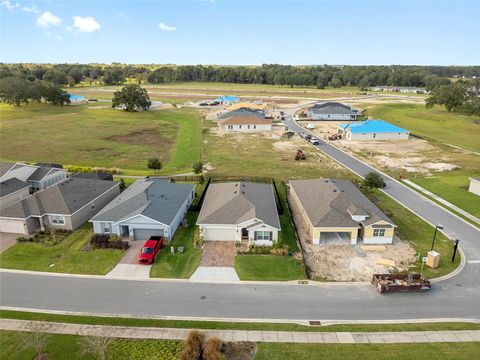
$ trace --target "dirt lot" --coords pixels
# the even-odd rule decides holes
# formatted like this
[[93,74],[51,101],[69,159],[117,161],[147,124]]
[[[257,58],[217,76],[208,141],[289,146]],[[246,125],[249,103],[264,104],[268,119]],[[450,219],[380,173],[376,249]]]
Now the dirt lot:
[[[408,270],[416,260],[416,253],[412,246],[406,241],[395,238],[393,244],[376,247],[359,245],[353,246],[346,243],[340,244],[337,242],[331,245],[313,245],[309,237],[297,210],[298,209],[292,208],[293,217],[299,234],[302,247],[305,264],[310,268],[313,278],[318,279],[334,281],[369,281],[374,273],[385,273],[393,270],[402,271]],[[389,267],[382,265],[377,265],[376,261],[381,258],[395,261],[396,267]]]
[[[421,173],[427,175],[437,172],[450,171],[460,167],[448,157],[440,147],[427,141],[411,136],[409,140],[369,141],[353,141],[341,140],[335,141],[335,145],[349,152],[366,159],[367,161],[385,169],[392,170],[403,171],[409,173]],[[301,121],[303,127],[312,122],[317,127],[312,131],[323,139],[327,139],[329,135],[337,133],[337,125],[341,123],[347,123],[340,121],[330,121],[318,122]]]

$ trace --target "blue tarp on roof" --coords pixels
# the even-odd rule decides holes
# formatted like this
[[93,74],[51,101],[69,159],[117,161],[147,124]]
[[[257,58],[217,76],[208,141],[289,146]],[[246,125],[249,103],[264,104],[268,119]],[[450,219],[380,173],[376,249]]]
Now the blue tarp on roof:
[[403,133],[410,132],[407,130],[389,123],[383,120],[377,120],[371,119],[373,120],[360,121],[362,122],[347,124],[339,124],[338,127],[343,130],[350,129],[351,133]]
[[239,101],[239,98],[235,96],[232,96],[226,95],[215,99],[214,101],[221,102],[234,102]]

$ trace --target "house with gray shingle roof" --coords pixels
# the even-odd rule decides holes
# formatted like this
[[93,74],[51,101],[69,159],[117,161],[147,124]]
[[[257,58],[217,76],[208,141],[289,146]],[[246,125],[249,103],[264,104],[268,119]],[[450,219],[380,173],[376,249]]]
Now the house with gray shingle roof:
[[78,178],[80,179],[67,179],[32,194],[21,200],[0,209],[0,232],[24,234],[28,235],[38,231],[44,231],[48,229],[54,229],[75,230],[87,221],[119,194],[119,182]]
[[114,234],[121,236],[128,237],[133,240],[145,240],[153,236],[163,236],[167,238],[172,238],[181,222],[185,217],[189,208],[195,197],[195,185],[175,183],[162,179],[147,178],[135,182],[113,200],[95,216],[91,220],[95,234]]
[[66,179],[67,175],[66,170],[57,167],[32,165],[19,163],[10,163],[2,162],[0,165],[0,181],[4,181],[9,179],[16,178],[30,184],[33,191],[38,191]]
[[352,120],[356,120],[359,115],[358,110],[353,109],[349,106],[341,103],[335,102],[318,102],[311,107],[307,109],[307,115],[310,120],[329,120],[333,121]]
[[246,238],[252,244],[266,246],[270,246],[278,240],[278,232],[281,230],[273,187],[271,184],[247,182],[229,182],[225,183],[212,183],[208,188],[197,222],[200,228],[200,236],[207,241],[240,241]]
[[303,223],[301,224],[306,229],[313,244],[326,244],[330,241],[346,240],[354,246],[359,240],[366,244],[392,244],[395,225],[393,221],[372,203],[352,182],[345,180],[319,179],[311,180],[290,180],[289,185],[289,197],[296,213]]
[[7,206],[26,197],[30,194],[30,185],[26,182],[22,181],[17,178],[12,178],[0,182],[0,208]]

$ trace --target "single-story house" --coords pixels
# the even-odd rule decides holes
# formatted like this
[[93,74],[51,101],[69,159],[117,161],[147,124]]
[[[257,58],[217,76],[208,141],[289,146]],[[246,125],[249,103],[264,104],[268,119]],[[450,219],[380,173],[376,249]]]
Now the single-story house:
[[135,182],[114,199],[89,221],[93,224],[94,232],[100,234],[114,234],[121,236],[128,237],[133,240],[146,240],[152,236],[163,236],[168,239],[173,237],[178,227],[185,217],[189,208],[195,197],[195,185],[174,183],[167,180],[147,178]]
[[341,103],[335,102],[318,102],[311,107],[307,109],[307,113],[308,119],[313,120],[328,120],[332,121],[351,120],[356,120],[359,115],[358,110],[354,109],[347,105]]
[[225,119],[230,117],[243,116],[251,116],[256,117],[260,119],[265,119],[265,111],[261,110],[254,109],[248,108],[239,108],[239,109],[228,111],[222,112],[217,114],[217,119],[220,120]]
[[389,123],[383,120],[372,120],[374,119],[354,123],[344,124],[340,124],[337,126],[338,134],[341,134],[344,139],[351,140],[408,140],[410,132],[407,130]]
[[229,111],[238,110],[238,109],[245,108],[256,110],[265,110],[267,107],[267,105],[263,103],[245,102],[241,102],[230,106],[225,110]]
[[470,178],[470,180],[469,191],[475,194],[480,196],[480,178]]
[[12,178],[0,182],[0,208],[5,207],[22,199],[30,195],[30,191],[31,185],[27,183],[16,178]]
[[33,191],[37,191],[64,180],[67,176],[67,172],[62,168],[44,166],[30,165],[18,163],[8,163],[2,162],[0,165],[0,181],[4,181],[12,178],[16,178],[30,184]]
[[119,182],[85,179],[76,179],[70,178],[41,190],[0,210],[0,232],[16,233],[28,235],[40,230],[53,229],[75,230],[87,221],[119,194]]
[[92,172],[80,172],[72,175],[71,178],[80,178],[89,179],[108,180],[113,181],[113,175],[108,173]]
[[296,209],[303,221],[313,244],[326,244],[330,241],[344,240],[353,245],[357,244],[359,240],[366,244],[392,244],[396,224],[372,203],[352,182],[344,180],[320,179],[311,180],[290,180],[289,192],[292,204]]
[[270,246],[278,240],[278,232],[281,230],[276,202],[272,184],[245,182],[229,182],[225,183],[210,183],[197,222],[200,229],[200,237],[206,241],[233,241],[240,242],[243,238],[251,244],[263,246]]
[[372,91],[377,91],[394,92],[409,93],[422,94],[426,94],[429,92],[425,89],[427,88],[419,87],[409,87],[389,86],[376,86],[372,88]]
[[271,131],[272,127],[272,120],[263,118],[263,119],[253,116],[232,116],[218,121],[218,124],[221,129],[226,132],[256,132]]
[[238,97],[229,95],[224,95],[226,96],[222,96],[215,99],[213,101],[225,106],[228,106],[235,103],[238,103],[240,99]]

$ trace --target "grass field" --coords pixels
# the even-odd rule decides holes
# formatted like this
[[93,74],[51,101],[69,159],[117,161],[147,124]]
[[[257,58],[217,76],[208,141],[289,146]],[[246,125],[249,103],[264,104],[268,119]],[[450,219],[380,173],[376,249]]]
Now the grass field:
[[133,327],[155,327],[208,329],[231,330],[261,330],[284,331],[321,332],[371,332],[394,331],[432,331],[441,330],[445,331],[464,330],[480,330],[480,324],[476,323],[415,323],[393,324],[347,324],[323,326],[308,326],[292,323],[276,323],[234,322],[178,320],[150,319],[111,317],[101,317],[39,313],[25,312],[5,310],[0,310],[0,318],[58,322],[66,323],[100,325],[126,326]]
[[235,258],[235,269],[240,279],[240,280],[263,281],[278,281],[299,280],[306,279],[306,274],[302,262],[299,261],[292,257],[284,256],[262,255],[237,255]]
[[33,243],[27,242],[17,243],[0,254],[0,266],[3,268],[65,273],[105,275],[114,267],[123,255],[124,251],[115,249],[99,249],[86,251],[82,249],[88,242],[93,232],[92,227],[90,223],[86,223],[57,245],[49,246],[39,243]]
[[0,132],[1,139],[0,149],[2,160],[40,162],[53,162],[72,165],[114,167],[122,169],[124,173],[146,174],[151,172],[147,167],[147,160],[152,157],[158,157],[165,166],[160,173],[190,172],[192,165],[201,158],[201,121],[197,111],[187,109],[169,110],[129,113],[100,106],[80,105],[59,107],[45,104],[30,104],[19,107],[0,105],[0,117],[2,124]]
[[440,196],[446,200],[475,216],[480,218],[480,196],[479,196],[468,191],[469,181],[469,176],[455,175],[450,176],[446,175],[444,176],[435,176],[427,178],[417,178],[411,180],[419,185]]
[[254,360],[289,360],[293,359],[310,360],[325,359],[334,360],[379,359],[414,360],[431,360],[435,359],[450,360],[468,360],[477,358],[480,351],[480,343],[476,342],[470,343],[439,343],[417,344],[343,344],[339,345],[333,344],[285,344],[263,343],[257,344],[257,351]]
[[431,109],[426,109],[424,105],[402,104],[390,104],[392,105],[375,106],[368,109],[368,115],[372,118],[378,118],[383,119],[410,130],[415,135],[428,139],[457,146],[465,149],[480,152],[480,116],[467,116],[456,113],[450,113],[439,107],[435,107]]
[[173,245],[177,251],[178,246],[184,246],[184,253],[175,253],[173,256],[170,252],[170,245],[165,245],[164,247],[157,256],[150,272],[150,277],[173,278],[189,278],[200,264],[201,251],[194,248],[194,242],[195,232],[197,231],[196,220],[198,216],[198,213],[191,212],[187,214],[188,228],[179,227],[173,238]]

